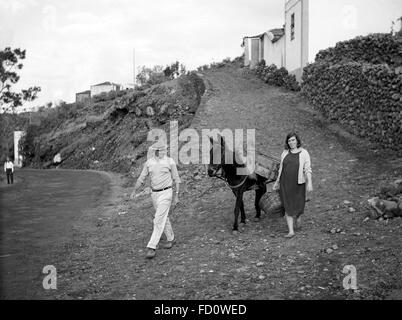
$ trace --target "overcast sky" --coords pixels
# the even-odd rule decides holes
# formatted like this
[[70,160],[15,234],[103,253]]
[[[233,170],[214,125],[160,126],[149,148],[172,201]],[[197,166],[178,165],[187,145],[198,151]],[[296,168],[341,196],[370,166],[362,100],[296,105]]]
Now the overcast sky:
[[[164,0],[88,0],[54,1],[48,0],[0,0],[0,49],[8,46],[26,49],[27,55],[21,75],[19,87],[26,87],[36,85],[43,88],[35,105],[43,104],[49,101],[60,99],[70,102],[74,101],[76,92],[88,90],[90,85],[106,81],[126,84],[133,82],[133,49],[136,49],[136,65],[152,66],[158,64],[164,65],[178,60],[186,65],[187,69],[194,69],[199,66],[229,57],[233,58],[242,54],[241,44],[243,36],[258,34],[272,28],[281,27],[284,22],[284,0]],[[381,5],[382,12],[374,11],[368,6],[364,9],[380,18],[372,20],[373,28],[379,32],[389,32],[392,20],[402,15],[401,0],[379,0],[375,2]],[[351,2],[367,3],[367,0],[340,0],[346,3]],[[366,17],[366,13],[359,9],[359,17]]]

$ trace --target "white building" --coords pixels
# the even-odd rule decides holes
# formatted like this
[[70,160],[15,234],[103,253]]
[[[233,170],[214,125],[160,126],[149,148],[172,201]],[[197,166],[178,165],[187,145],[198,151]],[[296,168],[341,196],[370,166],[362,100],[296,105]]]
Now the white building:
[[95,85],[92,85],[90,89],[91,89],[91,96],[94,96],[105,92],[106,93],[112,91],[120,91],[121,87],[119,84],[117,84],[109,82],[106,82]]
[[296,75],[297,80],[300,80],[304,67],[308,64],[309,46],[309,11],[310,0],[288,0],[285,4],[285,30],[284,53],[285,51],[284,64],[285,68],[291,73]]
[[245,60],[244,63],[245,66],[250,66],[250,68],[254,68],[260,61],[264,59],[267,65],[274,64],[278,66],[284,66],[284,28],[281,29],[272,29],[259,35],[245,37],[243,40],[242,47],[244,47]]
[[284,28],[280,28],[276,29],[272,29],[266,32],[261,36],[261,40],[260,59],[264,59],[267,65],[275,64],[279,68],[284,66],[285,60],[285,32]]
[[20,151],[19,147],[19,143],[21,139],[24,135],[26,133],[23,131],[14,131],[14,166],[19,167],[23,166],[22,165],[22,160],[23,160],[22,156],[19,151]]
[[258,36],[248,36],[243,38],[242,48],[243,46],[244,48],[244,65],[246,66],[250,66],[250,68],[254,68],[260,60],[260,35],[256,35]]
[[[268,66],[273,63],[278,67],[284,66],[290,73],[295,74],[297,79],[300,80],[303,68],[310,62],[314,62],[316,54],[321,50],[336,46],[337,42],[351,39],[357,36],[365,36],[371,33],[389,33],[391,28],[391,21],[396,21],[402,11],[402,3],[395,12],[391,9],[384,12],[384,5],[397,6],[391,2],[389,4],[374,0],[285,0],[283,13],[284,17],[284,29],[273,29],[258,36],[244,38],[243,43],[245,58],[244,64],[252,68],[263,58]],[[279,31],[283,30],[283,36]],[[397,31],[400,26],[396,26]]]
[[122,84],[120,88],[120,90],[131,90],[136,88],[137,86],[136,84],[128,83],[124,84]]

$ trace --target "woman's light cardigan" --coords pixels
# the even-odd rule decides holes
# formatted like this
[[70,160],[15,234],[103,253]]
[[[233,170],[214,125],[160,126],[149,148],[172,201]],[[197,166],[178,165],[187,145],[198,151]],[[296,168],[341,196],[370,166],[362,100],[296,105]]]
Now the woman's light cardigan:
[[[312,173],[310,156],[306,149],[301,148],[299,159],[298,181],[298,184],[302,184],[306,183],[306,178],[308,173]],[[279,169],[277,181],[279,184],[281,173],[282,173],[283,163],[284,158],[289,154],[289,150],[284,150],[281,156],[280,168]]]

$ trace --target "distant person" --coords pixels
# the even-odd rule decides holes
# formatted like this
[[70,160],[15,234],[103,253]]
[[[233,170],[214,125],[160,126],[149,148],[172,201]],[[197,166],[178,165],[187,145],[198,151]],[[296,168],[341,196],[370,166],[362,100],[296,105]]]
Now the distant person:
[[292,132],[287,135],[285,142],[285,149],[281,156],[281,161],[277,180],[273,186],[273,190],[279,190],[280,196],[285,209],[285,215],[289,232],[285,237],[291,239],[294,235],[294,223],[297,230],[301,227],[301,216],[304,212],[306,197],[306,192],[313,192],[312,179],[312,174],[310,156],[308,152],[301,147],[302,143],[298,133]]
[[154,207],[156,211],[153,222],[153,232],[150,240],[147,246],[146,258],[153,259],[156,253],[156,248],[160,240],[162,233],[166,233],[167,241],[163,248],[169,249],[173,246],[175,237],[173,231],[168,215],[172,203],[173,195],[172,183],[174,179],[176,186],[175,197],[173,201],[174,207],[179,201],[179,188],[181,181],[179,177],[176,165],[173,159],[166,155],[167,146],[163,143],[159,143],[153,146],[154,156],[147,160],[139,177],[130,198],[134,200],[138,188],[143,184],[146,177],[150,174],[152,194],[151,195]]
[[13,184],[13,178],[14,166],[12,162],[11,162],[9,157],[7,157],[7,159],[5,163],[4,164],[4,172],[6,173],[7,179],[7,184]]

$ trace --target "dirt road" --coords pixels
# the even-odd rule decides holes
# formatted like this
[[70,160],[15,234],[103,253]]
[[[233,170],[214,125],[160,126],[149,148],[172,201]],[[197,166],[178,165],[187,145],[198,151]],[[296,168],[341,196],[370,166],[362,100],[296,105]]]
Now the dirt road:
[[[367,199],[377,191],[380,184],[387,183],[402,176],[401,160],[389,158],[366,148],[365,144],[351,142],[338,136],[314,117],[312,109],[296,94],[269,86],[240,69],[224,68],[205,73],[204,79],[208,86],[204,102],[197,113],[192,126],[197,129],[230,128],[256,129],[257,147],[279,156],[282,150],[285,136],[291,128],[299,131],[312,158],[314,194],[306,209],[303,230],[290,240],[283,238],[287,231],[285,221],[264,215],[260,222],[254,223],[253,193],[248,193],[244,199],[248,223],[238,235],[232,235],[234,196],[222,181],[202,176],[202,165],[178,165],[183,181],[181,203],[171,216],[177,243],[171,250],[158,249],[156,259],[149,261],[145,259],[145,247],[151,234],[153,209],[149,197],[143,197],[134,202],[127,199],[132,181],[122,180],[118,175],[111,176],[114,185],[109,202],[88,210],[74,226],[73,239],[58,256],[54,263],[58,271],[58,290],[49,293],[49,298],[64,299],[331,299],[374,299],[401,298],[402,280],[401,255],[402,219],[395,219],[388,222],[363,221],[368,213]],[[355,266],[358,290],[343,290],[344,267],[348,265]],[[335,228],[340,232],[330,233]]]
[[[178,244],[170,250],[158,249],[156,258],[150,262],[145,259],[145,247],[151,234],[153,209],[149,197],[144,197],[135,202],[121,200],[116,207],[110,207],[110,214],[102,220],[93,219],[91,233],[86,228],[86,242],[71,255],[64,267],[68,281],[58,298],[155,299],[378,299],[400,297],[401,281],[401,218],[386,223],[372,221],[362,223],[368,211],[367,200],[377,189],[379,184],[391,181],[402,173],[399,159],[389,161],[359,145],[340,138],[312,116],[311,108],[302,101],[299,96],[267,85],[239,69],[228,68],[206,73],[203,78],[207,84],[207,92],[193,122],[193,127],[199,130],[203,128],[256,128],[257,148],[266,148],[267,152],[279,155],[282,150],[284,137],[291,128],[299,130],[312,157],[315,190],[313,200],[307,207],[303,231],[290,241],[282,237],[287,233],[285,221],[264,215],[261,222],[254,223],[253,193],[248,193],[245,199],[246,214],[250,220],[240,235],[232,236],[234,196],[223,182],[202,175],[202,165],[178,165],[183,182],[181,200],[182,204],[175,209],[171,217]],[[345,265],[356,266],[359,290],[346,291],[343,287]],[[328,254],[325,250],[335,245],[340,249]],[[329,233],[332,228],[340,229],[341,233]],[[120,194],[132,192],[129,187]],[[353,208],[356,212],[350,213],[348,208]]]
[[108,179],[98,173],[67,170],[20,170],[15,173],[16,179],[15,184],[10,186],[4,185],[0,187],[1,199],[0,209],[1,213],[0,221],[1,225],[0,252],[1,275],[0,286],[2,299],[40,299],[50,296],[43,288],[42,281],[45,276],[41,270],[47,265],[55,265],[65,249],[74,241],[73,232],[75,224],[91,209],[108,197],[109,183]]

